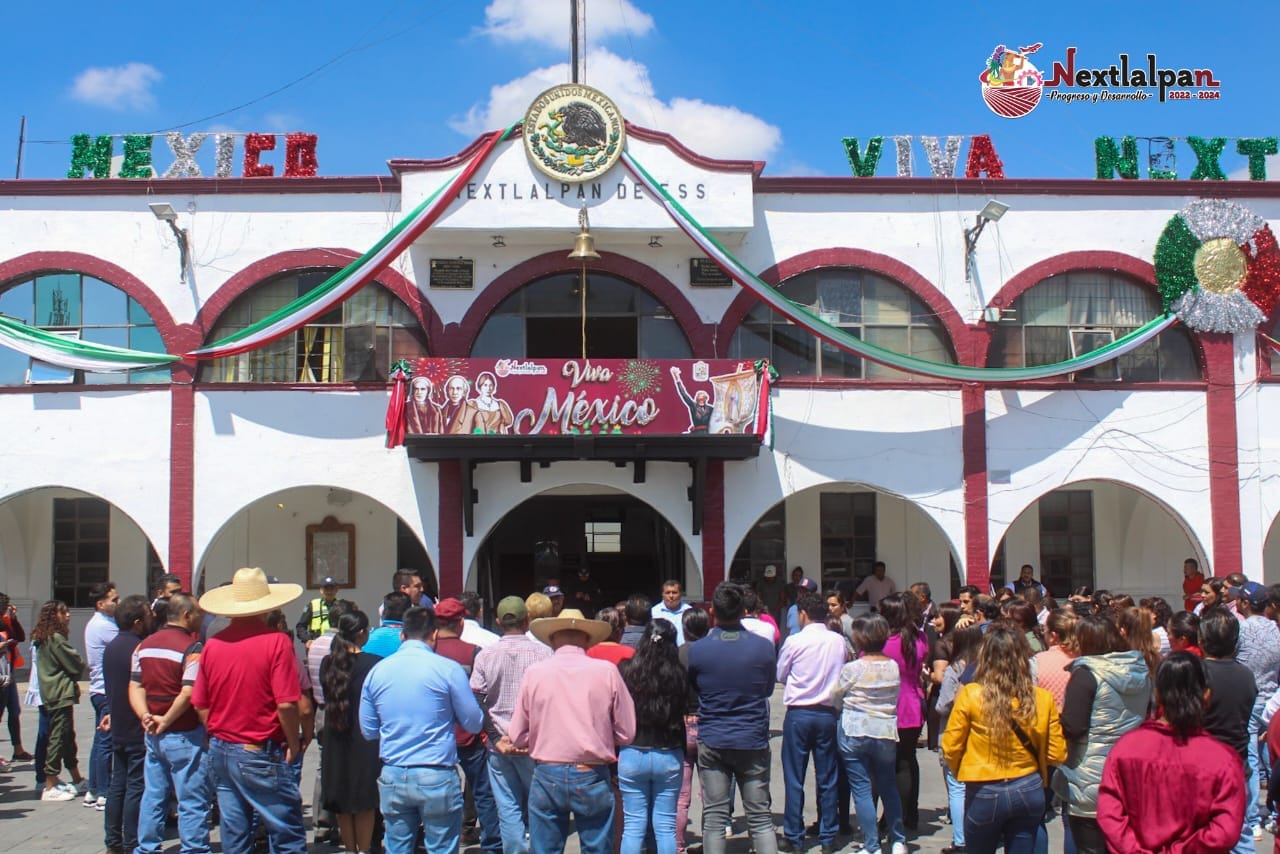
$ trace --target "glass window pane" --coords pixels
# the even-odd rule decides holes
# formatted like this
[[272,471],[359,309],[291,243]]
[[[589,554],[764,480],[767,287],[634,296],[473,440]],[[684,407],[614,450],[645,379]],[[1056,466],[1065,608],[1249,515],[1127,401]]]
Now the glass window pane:
[[813,274],[803,274],[781,283],[776,289],[788,299],[813,311],[818,311],[817,286],[817,276]]
[[344,315],[343,323],[348,326],[373,323],[377,322],[379,314],[378,310],[380,293],[378,287],[370,285],[362,288],[350,297],[343,305]]
[[909,354],[924,359],[937,362],[954,363],[955,359],[950,350],[947,337],[943,329],[939,326],[913,326],[910,330],[910,345]]
[[0,313],[28,324],[33,324],[34,314],[34,283],[27,282],[11,288],[0,294]]
[[[825,378],[860,378],[862,374],[862,359],[854,354],[842,350],[822,341],[821,350],[821,376]],[[856,328],[847,330],[852,333],[857,333]],[[868,362],[868,368],[872,363]]]
[[[897,353],[909,353],[908,337],[908,329],[904,327],[878,327],[866,326],[864,330],[864,337],[867,341]],[[878,379],[909,380],[912,376],[892,368],[868,361],[865,370],[867,379]]]
[[0,347],[0,385],[20,385],[24,383],[28,360],[28,356],[6,347]]
[[862,287],[856,276],[851,273],[843,276],[826,276],[818,282],[817,301],[818,314],[826,322],[839,325],[862,322]]
[[1070,357],[1068,329],[1064,327],[1043,327],[1029,326],[1024,329],[1025,353],[1025,365],[1032,366],[1050,364],[1065,360]]
[[588,274],[587,309],[588,315],[603,314],[635,314],[634,296],[636,289],[633,285],[612,277]]
[[580,311],[580,279],[578,275],[561,274],[533,283],[525,288],[525,312],[529,315],[577,315]]
[[153,326],[133,326],[128,331],[128,348],[141,351],[160,354],[166,352],[164,343],[158,330]]
[[375,381],[379,379],[377,345],[374,325],[370,323],[365,325],[345,327],[343,346],[341,354],[342,362],[342,377],[344,382]]
[[152,325],[154,322],[145,309],[135,300],[129,297],[128,302],[128,319],[130,324],[145,325]]
[[1160,334],[1156,340],[1159,346],[1159,366],[1160,379],[1168,381],[1192,381],[1200,379],[1200,372],[1190,337],[1184,329],[1170,329]]
[[1069,275],[1068,280],[1069,324],[1073,326],[1111,326],[1114,322],[1111,301],[1111,289],[1109,280],[1099,275],[1082,273]]
[[1159,314],[1159,302],[1155,294],[1134,284],[1118,279],[1112,279],[1113,307],[1113,322],[1116,326],[1136,328],[1153,319]]
[[639,317],[639,358],[687,359],[692,357],[692,351],[678,323],[673,318],[643,317]]
[[744,324],[735,331],[730,346],[729,353],[732,358],[741,359],[772,358],[770,346],[770,329],[768,325]]
[[472,347],[470,355],[474,357],[522,357],[526,352],[525,329],[525,320],[522,316],[500,315],[493,315],[486,320]]
[[911,317],[911,297],[908,291],[895,283],[876,277],[868,277],[864,285],[863,308],[866,322],[880,324],[909,324]]
[[124,292],[102,281],[86,276],[83,280],[83,322],[86,326],[99,325],[123,325],[127,323],[128,315],[128,297]]
[[816,352],[816,338],[808,332],[798,327],[788,324],[773,326],[773,364],[782,377],[817,377]]
[[80,322],[80,278],[78,274],[66,273],[41,276],[36,280],[36,325],[44,327],[61,327],[78,326]]
[[1035,325],[1064,326],[1068,323],[1066,288],[1066,277],[1053,277],[1036,285],[1019,297],[1015,302],[1015,321],[1028,326]]
[[413,326],[398,327],[391,329],[391,347],[389,359],[384,368],[389,371],[391,362],[405,359],[411,362],[427,355],[428,351],[425,340],[425,336],[417,326],[415,321]]

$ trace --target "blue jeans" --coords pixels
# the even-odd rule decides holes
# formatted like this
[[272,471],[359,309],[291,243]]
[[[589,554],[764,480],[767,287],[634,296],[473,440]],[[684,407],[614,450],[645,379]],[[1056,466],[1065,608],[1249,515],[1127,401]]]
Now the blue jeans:
[[825,845],[834,843],[837,831],[838,777],[837,771],[836,732],[840,717],[834,708],[788,707],[785,714],[782,737],[782,763],[785,792],[783,830],[786,838],[798,845],[803,843],[805,832],[803,817],[805,792],[804,784],[810,754],[813,755],[818,808],[820,842]]
[[94,693],[89,696],[94,710],[94,734],[88,764],[87,790],[104,797],[111,781],[111,769],[112,747],[110,732],[104,732],[98,727],[104,715],[109,713],[107,695]]
[[220,815],[220,827],[223,850],[229,854],[244,854],[253,850],[254,817],[255,813],[266,828],[273,854],[306,854],[307,850],[297,769],[286,761],[284,748],[273,742],[252,745],[236,744],[212,737],[209,750]]
[[639,854],[643,846],[646,833],[651,823],[658,854],[673,854],[676,850],[675,824],[677,803],[683,779],[684,750],[623,747],[618,755],[618,776],[621,793],[624,822],[620,850],[622,854]]
[[884,806],[884,816],[890,844],[906,842],[901,800],[896,783],[897,744],[895,740],[847,736],[841,727],[837,732],[837,741],[849,781],[854,807],[863,835],[863,844],[868,852],[879,852],[880,847],[873,788],[879,795]]
[[171,799],[176,799],[178,811],[178,830],[183,854],[209,854],[209,829],[206,823],[213,795],[209,756],[205,746],[206,735],[203,725],[190,730],[145,736],[146,754],[144,773],[146,783],[140,811],[138,854],[159,854],[163,847],[167,814]]
[[36,790],[43,790],[45,783],[45,767],[47,758],[50,729],[50,716],[42,704],[38,709],[38,726],[34,752],[34,768],[36,780]]
[[534,761],[527,755],[505,755],[491,751],[488,757],[488,773],[500,825],[503,854],[528,854],[529,848],[527,837],[529,830],[528,804],[534,769]]
[[432,854],[458,854],[463,808],[462,786],[456,768],[430,766],[408,767],[384,765],[378,779],[380,806],[385,825],[385,847],[387,854],[413,854],[418,829],[422,827],[426,850]]
[[965,784],[961,783],[954,777],[946,760],[939,751],[939,756],[948,796],[948,801],[952,830],[952,846],[961,847],[965,846],[964,820]]
[[966,784],[965,831],[968,851],[974,854],[993,854],[1003,844],[1007,854],[1033,854],[1043,820],[1045,809],[1043,782],[1038,772],[1014,780]]
[[109,849],[122,848],[131,852],[137,847],[140,805],[144,787],[145,746],[141,743],[133,744],[117,744],[113,747],[112,772],[106,797],[104,846]]
[[588,767],[564,764],[536,763],[529,800],[531,854],[562,854],[569,832],[570,814],[575,819],[581,854],[610,854],[613,850],[613,832],[615,799],[607,766]]
[[502,854],[502,839],[499,816],[487,768],[488,754],[483,741],[478,738],[468,747],[458,747],[458,761],[465,776],[467,783],[471,785],[479,829],[481,833],[480,845],[483,854]]
[[742,800],[752,841],[756,854],[777,854],[777,837],[772,815],[770,786],[771,758],[768,746],[754,750],[711,747],[701,741],[698,746],[698,770],[703,792],[703,841],[705,854],[725,854],[724,830],[731,818],[733,786],[736,780],[742,794]]

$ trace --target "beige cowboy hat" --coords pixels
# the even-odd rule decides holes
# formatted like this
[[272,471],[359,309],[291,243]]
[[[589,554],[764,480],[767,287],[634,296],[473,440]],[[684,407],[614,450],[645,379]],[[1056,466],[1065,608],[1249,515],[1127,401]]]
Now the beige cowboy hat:
[[202,610],[219,616],[234,617],[251,616],[266,613],[289,603],[301,596],[302,586],[290,583],[269,583],[267,576],[261,568],[246,568],[237,569],[230,585],[219,587],[204,594],[198,601]]
[[532,621],[528,630],[538,639],[549,646],[551,636],[557,632],[567,630],[581,631],[588,635],[590,644],[598,643],[607,639],[612,633],[612,627],[606,622],[586,618],[580,610],[565,608],[558,617],[539,618]]

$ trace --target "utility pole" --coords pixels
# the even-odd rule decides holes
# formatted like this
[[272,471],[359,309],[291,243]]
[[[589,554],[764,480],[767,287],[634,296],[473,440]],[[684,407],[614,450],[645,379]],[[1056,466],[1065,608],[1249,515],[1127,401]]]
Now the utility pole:
[[23,153],[25,142],[25,114],[20,118],[20,125],[18,145],[15,174],[15,178],[21,178],[21,173]]
[[571,82],[575,84],[579,83],[579,46],[578,25],[579,11],[578,4],[579,0],[569,0],[571,19],[570,31],[571,41]]

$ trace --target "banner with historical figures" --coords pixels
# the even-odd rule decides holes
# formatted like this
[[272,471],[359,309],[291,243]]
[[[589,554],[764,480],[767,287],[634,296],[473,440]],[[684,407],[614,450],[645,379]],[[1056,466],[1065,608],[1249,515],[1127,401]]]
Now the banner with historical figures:
[[400,362],[392,370],[394,385],[387,418],[388,445],[393,447],[409,435],[725,434],[763,434],[766,427],[769,369],[766,361],[712,360],[481,358],[423,358],[414,363]]

